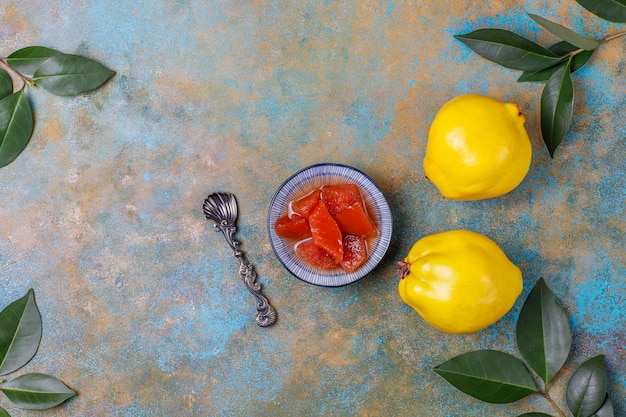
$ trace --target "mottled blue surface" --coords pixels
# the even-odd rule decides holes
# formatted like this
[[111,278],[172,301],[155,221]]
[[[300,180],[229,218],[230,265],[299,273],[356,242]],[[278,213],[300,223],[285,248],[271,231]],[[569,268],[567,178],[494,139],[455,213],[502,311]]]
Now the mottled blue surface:
[[[534,410],[555,414],[544,399],[532,396],[510,405],[486,405],[453,389],[431,370],[434,366],[458,354],[482,347],[518,354],[514,344],[514,324],[526,295],[539,277],[544,277],[570,315],[575,343],[567,365],[550,390],[564,408],[564,388],[576,365],[595,354],[606,354],[610,392],[618,415],[626,415],[626,295],[624,243],[624,145],[626,137],[625,37],[602,46],[588,65],[575,75],[576,100],[572,128],[554,160],[549,158],[540,138],[539,115],[540,84],[516,84],[518,73],[484,61],[452,37],[482,27],[508,28],[546,45],[556,41],[524,14],[536,13],[598,38],[626,30],[593,17],[573,0],[545,1],[304,1],[255,0],[119,2],[24,0],[0,3],[1,57],[27,45],[40,45],[92,57],[118,72],[102,89],[74,98],[55,97],[40,89],[27,89],[37,124],[30,145],[16,161],[0,171],[0,305],[4,306],[34,287],[44,322],[43,342],[35,359],[19,372],[53,373],[79,392],[76,398],[48,412],[25,412],[0,399],[12,415],[144,417],[155,416],[467,416],[511,416]],[[273,255],[266,232],[267,207],[276,188],[295,171],[320,161],[349,164],[372,176],[390,202],[395,229],[388,255],[371,275],[350,286],[332,289],[310,286],[289,275]],[[434,330],[398,298],[395,265],[421,236],[459,227],[492,237],[523,272],[525,289],[509,314],[492,326],[473,335],[450,335]],[[448,99],[471,91],[520,104],[534,150],[529,174],[517,189],[501,198],[471,202],[446,201],[425,178],[421,165],[430,121]],[[254,323],[254,302],[237,276],[237,260],[201,213],[202,200],[212,191],[233,191],[240,204],[239,236],[280,319],[275,326],[263,330]]]

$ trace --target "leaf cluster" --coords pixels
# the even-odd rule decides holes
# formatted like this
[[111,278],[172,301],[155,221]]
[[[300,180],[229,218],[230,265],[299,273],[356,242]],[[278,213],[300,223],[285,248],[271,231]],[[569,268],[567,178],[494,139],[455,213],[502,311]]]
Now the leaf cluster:
[[[466,353],[451,359],[435,367],[434,371],[463,392],[485,402],[501,404],[513,402],[532,394],[538,393],[545,397],[555,408],[559,415],[564,417],[566,414],[555,405],[548,392],[548,386],[566,362],[572,343],[572,338],[567,315],[543,279],[539,279],[522,307],[517,323],[516,334],[517,345],[525,363],[512,355],[494,350],[483,350]],[[566,391],[566,404],[574,417],[614,417],[613,407],[607,392],[607,374],[603,355],[598,355],[587,360],[578,367],[569,380]],[[533,412],[524,414],[518,417],[550,417],[548,414]],[[543,382],[542,387],[536,382],[528,368],[529,366]]]
[[[0,312],[0,377],[9,374],[23,367],[35,356],[40,344],[42,333],[42,325],[41,316],[35,300],[34,290],[30,289],[25,296],[10,304]],[[76,395],[76,392],[66,386],[63,382],[52,376],[40,373],[26,373],[10,381],[0,380],[0,389],[10,401],[20,408],[32,410],[41,410],[54,407]],[[4,408],[0,407],[0,417],[8,417],[8,413]]]
[[[26,86],[34,87],[38,86],[53,94],[61,96],[74,96],[97,88],[113,76],[115,72],[88,58],[79,55],[65,54],[49,48],[38,46],[31,46],[16,51],[7,57],[0,60],[0,168],[10,164],[26,147],[33,133],[34,119],[32,110],[25,94]],[[17,90],[14,89],[14,84],[18,86]]]
[[[479,55],[505,67],[523,71],[517,82],[545,82],[540,102],[541,114],[541,128],[543,139],[551,158],[564,139],[571,123],[574,101],[574,90],[571,74],[583,67],[591,58],[595,50],[605,42],[626,34],[622,33],[602,40],[596,40],[579,34],[570,29],[535,14],[529,14],[530,18],[562,41],[546,48],[532,41],[507,30],[493,28],[481,29],[455,37]],[[599,17],[616,22],[626,22],[626,0],[575,0],[581,5]]]

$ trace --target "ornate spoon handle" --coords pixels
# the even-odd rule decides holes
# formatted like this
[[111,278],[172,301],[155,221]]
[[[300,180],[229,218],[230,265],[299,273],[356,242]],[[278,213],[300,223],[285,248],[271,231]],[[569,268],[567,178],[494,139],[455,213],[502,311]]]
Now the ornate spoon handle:
[[[266,297],[261,294],[261,285],[256,280],[256,273],[253,266],[248,261],[243,252],[239,251],[234,254],[240,261],[239,273],[245,284],[248,289],[255,298],[257,311],[256,321],[259,326],[264,327],[272,325],[276,320],[277,315],[275,310],[269,303]],[[234,241],[236,245],[239,242]]]
[[257,311],[256,321],[259,326],[264,327],[270,326],[275,322],[277,317],[275,309],[270,305],[266,297],[261,294],[261,285],[256,281],[257,276],[253,266],[249,262],[244,252],[239,249],[240,242],[233,237],[236,231],[236,222],[238,213],[236,201],[234,195],[227,193],[213,193],[208,196],[204,202],[203,207],[203,211],[207,219],[214,221],[214,226],[217,231],[221,231],[229,245],[240,262],[239,273],[246,286],[250,292],[255,298]]

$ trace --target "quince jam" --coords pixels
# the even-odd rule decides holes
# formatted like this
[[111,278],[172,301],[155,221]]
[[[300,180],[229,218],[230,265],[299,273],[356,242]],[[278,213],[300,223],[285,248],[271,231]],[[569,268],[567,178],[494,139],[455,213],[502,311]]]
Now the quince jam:
[[363,199],[358,187],[353,184],[328,185],[316,189],[302,197],[289,203],[287,214],[279,218],[274,225],[276,233],[283,238],[293,240],[295,252],[313,266],[324,269],[340,268],[349,273],[354,272],[366,262],[368,257],[368,240],[377,236],[378,232],[372,220],[367,213]]

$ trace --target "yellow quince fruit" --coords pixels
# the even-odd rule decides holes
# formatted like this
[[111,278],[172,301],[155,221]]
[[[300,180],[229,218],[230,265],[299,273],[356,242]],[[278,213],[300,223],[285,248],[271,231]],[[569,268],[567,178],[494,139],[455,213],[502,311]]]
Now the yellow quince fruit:
[[401,299],[416,310],[429,324],[442,331],[452,333],[472,333],[491,325],[507,313],[513,306],[523,287],[521,271],[507,257],[494,241],[481,234],[464,230],[453,230],[424,237],[414,244],[405,260],[398,263],[401,278],[398,287]]
[[476,94],[465,94],[457,97],[446,103],[437,114],[430,128],[426,152],[423,164],[426,175],[445,197],[456,200],[474,200],[491,198],[505,194],[517,187],[525,177],[530,167],[532,152],[531,144],[524,126],[525,119],[515,103],[503,103],[493,98]]

